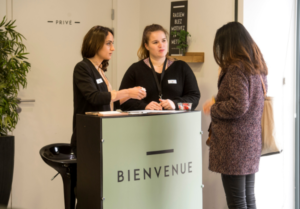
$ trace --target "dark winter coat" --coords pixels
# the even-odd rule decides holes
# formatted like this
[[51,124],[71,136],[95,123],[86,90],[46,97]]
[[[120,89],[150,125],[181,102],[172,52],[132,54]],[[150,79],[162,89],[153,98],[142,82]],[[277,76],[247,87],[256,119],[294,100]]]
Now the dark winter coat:
[[[209,156],[209,169],[212,171],[229,175],[243,175],[252,174],[258,172],[261,150],[261,120],[264,103],[264,96],[260,75],[251,75],[244,69],[240,69],[231,65],[225,73],[222,69],[218,83],[218,93],[216,97],[216,103],[211,108],[211,116],[212,120],[211,129],[212,133],[211,138],[211,142]],[[266,76],[262,75],[264,81],[267,89],[267,83]]]

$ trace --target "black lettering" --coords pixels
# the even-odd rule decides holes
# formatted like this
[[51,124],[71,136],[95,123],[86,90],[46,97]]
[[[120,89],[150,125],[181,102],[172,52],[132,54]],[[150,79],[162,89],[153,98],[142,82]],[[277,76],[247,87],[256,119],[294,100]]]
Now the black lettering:
[[166,177],[170,176],[166,173],[170,171],[166,169],[170,166],[165,166],[164,169],[165,173],[165,177]]
[[146,173],[151,180],[151,168],[149,168],[149,173],[147,173],[147,172],[144,168],[144,180],[146,175]]
[[191,173],[192,173],[192,169],[191,171],[192,165],[191,167],[192,162],[189,162],[188,165],[188,172]]
[[157,175],[158,178],[160,173],[161,167],[160,165],[158,173],[156,167],[154,167],[155,171]]
[[178,173],[178,164],[176,164],[176,170],[175,168],[172,164],[172,175],[174,175],[174,171],[175,171],[177,175]]
[[60,19],[59,24],[62,24],[62,21]]
[[134,179],[135,181],[140,180],[140,179],[136,177],[140,174],[136,173],[137,172],[141,169],[134,169]]
[[65,22],[67,25],[69,21],[65,21]]
[[130,170],[128,170],[128,181],[130,181]]
[[[122,182],[124,180],[123,171],[118,171],[118,182]],[[121,176],[121,180],[120,178]]]
[[69,24],[72,25],[72,21],[70,19]]
[[58,22],[60,21],[56,20],[56,24],[58,24]]
[[181,168],[181,172],[183,175],[186,171],[186,163],[184,163],[184,172],[182,169],[182,163],[181,166],[180,165]]

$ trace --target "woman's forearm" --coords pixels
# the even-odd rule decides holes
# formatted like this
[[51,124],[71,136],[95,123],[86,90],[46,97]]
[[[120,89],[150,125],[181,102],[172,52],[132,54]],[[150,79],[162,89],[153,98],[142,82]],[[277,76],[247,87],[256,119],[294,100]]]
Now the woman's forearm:
[[120,105],[121,105],[130,99],[129,95],[128,97],[121,99],[120,100]]
[[116,91],[112,91],[111,94],[111,101],[114,102],[120,100],[120,104],[121,104],[128,100],[129,98],[130,100],[129,94],[129,90],[127,89],[122,89],[124,90]]
[[140,100],[146,97],[146,92],[144,88],[140,87],[135,87],[133,88],[125,89],[118,91],[112,91],[111,94],[111,101],[115,102],[116,101],[121,100],[120,103],[121,104],[122,104],[128,100],[131,99],[135,99]]

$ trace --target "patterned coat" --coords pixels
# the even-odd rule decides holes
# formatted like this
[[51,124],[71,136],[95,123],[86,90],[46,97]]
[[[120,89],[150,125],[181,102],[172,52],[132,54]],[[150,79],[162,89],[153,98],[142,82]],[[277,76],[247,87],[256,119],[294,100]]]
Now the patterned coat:
[[[252,174],[258,172],[261,150],[261,119],[264,103],[264,98],[262,84],[260,79],[260,75],[251,75],[246,72],[245,69],[240,69],[231,65],[226,72],[222,71],[219,77],[218,86],[218,93],[216,98],[216,102],[211,108],[211,116],[212,120],[211,127],[212,134],[209,155],[209,169],[212,171],[229,175],[243,175]],[[262,76],[267,89],[267,81],[266,76]]]

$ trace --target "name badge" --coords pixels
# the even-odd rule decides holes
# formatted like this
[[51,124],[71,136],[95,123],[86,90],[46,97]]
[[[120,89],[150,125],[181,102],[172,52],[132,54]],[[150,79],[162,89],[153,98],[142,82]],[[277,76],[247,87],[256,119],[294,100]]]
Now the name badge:
[[96,80],[97,84],[99,84],[103,83],[103,80],[100,78]]
[[177,84],[177,80],[168,80],[168,84]]

